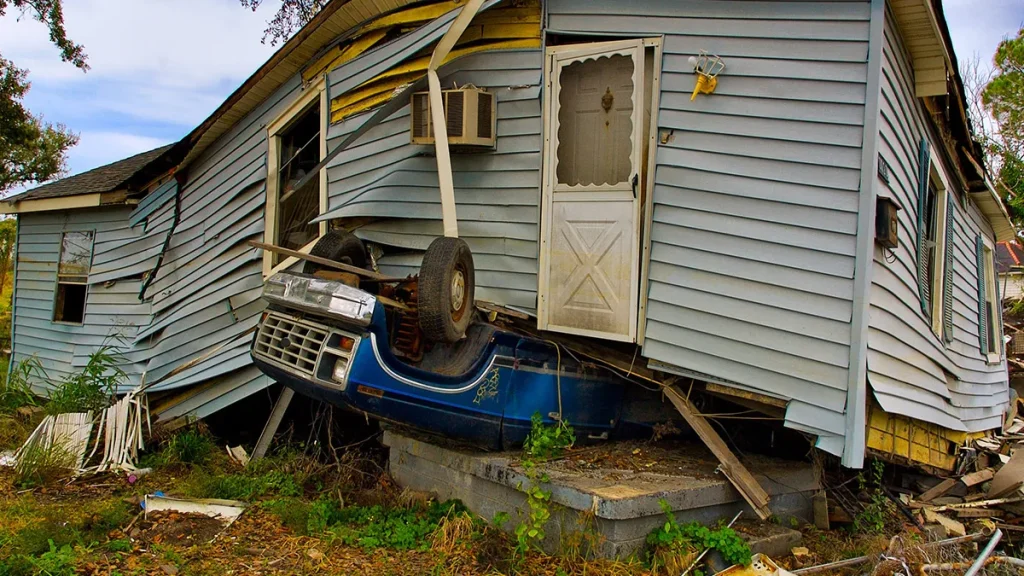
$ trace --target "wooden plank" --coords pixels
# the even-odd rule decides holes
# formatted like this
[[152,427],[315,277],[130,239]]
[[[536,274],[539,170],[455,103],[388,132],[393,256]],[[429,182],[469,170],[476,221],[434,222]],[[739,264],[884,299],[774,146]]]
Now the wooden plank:
[[965,475],[960,479],[967,487],[971,487],[994,478],[995,471],[991,468],[987,468],[982,470]]
[[371,271],[338,262],[329,259],[308,254],[253,240],[247,242],[252,246],[262,249],[266,251],[273,252],[287,256],[309,261],[325,266],[381,282],[397,282],[405,280],[404,278],[396,278],[390,277]]
[[921,502],[929,502],[935,498],[943,496],[957,484],[958,480],[954,478],[947,478],[922,494],[916,499]]
[[251,461],[260,459],[264,457],[291,401],[294,395],[294,390],[290,388],[284,387],[275,403],[271,414],[259,438],[256,446],[250,459]]
[[768,507],[769,496],[731,451],[718,434],[676,386],[667,386],[663,388],[669,399],[691,427],[720,461],[722,471],[762,520],[766,520],[772,515]]

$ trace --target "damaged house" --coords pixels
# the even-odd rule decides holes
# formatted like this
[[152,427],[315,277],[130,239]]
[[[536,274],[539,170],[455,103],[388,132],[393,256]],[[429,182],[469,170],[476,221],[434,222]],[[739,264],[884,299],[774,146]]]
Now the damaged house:
[[939,0],[739,1],[486,0],[436,70],[444,93],[454,205],[444,206],[424,78],[434,50],[469,1],[333,0],[182,142],[7,198],[2,207],[19,218],[13,344],[15,361],[35,356],[52,375],[71,372],[114,333],[123,341],[132,385],[167,392],[151,404],[157,420],[174,423],[202,417],[272,384],[250,358],[250,343],[266,304],[260,296],[267,277],[302,265],[301,259],[252,247],[250,239],[305,253],[332,230],[348,230],[364,242],[379,273],[393,278],[415,275],[432,240],[450,232],[445,215],[456,214],[458,235],[472,251],[476,301],[524,316],[541,335],[612,343],[638,366],[705,384],[718,393],[781,414],[787,427],[812,435],[818,448],[860,468],[867,452],[947,471],[967,439],[1000,427],[1009,397],[994,254],[995,243],[1015,236],[1007,215],[987,177],[964,105],[963,89]]

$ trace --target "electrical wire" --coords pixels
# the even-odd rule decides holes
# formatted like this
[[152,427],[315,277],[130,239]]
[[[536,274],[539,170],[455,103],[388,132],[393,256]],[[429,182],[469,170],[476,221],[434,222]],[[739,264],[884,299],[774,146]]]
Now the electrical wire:
[[555,347],[557,360],[556,369],[556,384],[558,408],[558,418],[559,422],[563,422],[562,394],[560,377],[561,371],[561,347],[556,342],[549,340],[544,341]]

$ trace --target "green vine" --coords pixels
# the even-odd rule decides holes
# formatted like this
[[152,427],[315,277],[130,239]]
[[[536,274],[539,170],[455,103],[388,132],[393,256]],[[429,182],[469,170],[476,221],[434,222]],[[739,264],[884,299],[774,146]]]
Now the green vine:
[[525,521],[515,528],[516,545],[513,552],[513,562],[521,561],[531,549],[537,548],[546,535],[545,527],[551,516],[550,502],[552,493],[540,486],[549,482],[551,478],[537,469],[538,461],[558,457],[575,443],[575,435],[571,426],[566,422],[560,420],[555,425],[545,425],[539,412],[531,417],[531,430],[524,442],[524,457],[522,461],[524,473],[529,483],[525,488],[522,482],[516,487],[525,493],[529,510]]
[[647,538],[648,545],[652,547],[650,560],[654,569],[663,564],[659,559],[671,555],[680,556],[706,549],[713,549],[719,552],[727,564],[749,565],[751,561],[751,552],[746,542],[732,528],[725,526],[712,529],[696,522],[681,525],[676,520],[669,504],[663,499],[658,502],[666,516],[666,523],[650,533]]
[[884,493],[882,486],[885,464],[879,460],[873,460],[868,471],[869,477],[865,477],[863,471],[857,477],[860,490],[868,495],[869,501],[865,506],[863,511],[856,515],[853,527],[856,533],[862,533],[885,534],[887,522],[894,514],[894,506]]

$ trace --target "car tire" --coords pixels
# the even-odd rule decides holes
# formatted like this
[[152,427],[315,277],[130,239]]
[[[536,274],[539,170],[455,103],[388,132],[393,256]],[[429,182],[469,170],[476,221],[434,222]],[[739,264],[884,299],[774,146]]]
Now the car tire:
[[[367,254],[365,246],[360,239],[350,232],[342,230],[336,230],[329,232],[320,239],[310,251],[310,255],[326,258],[333,261],[365,269],[367,261]],[[306,260],[302,271],[307,274],[312,274],[329,268],[315,262]]]
[[466,242],[458,238],[440,237],[432,242],[424,255],[420,270],[418,290],[418,310],[420,327],[425,337],[436,342],[453,343],[464,337],[472,319],[474,306],[475,280],[472,254]]

